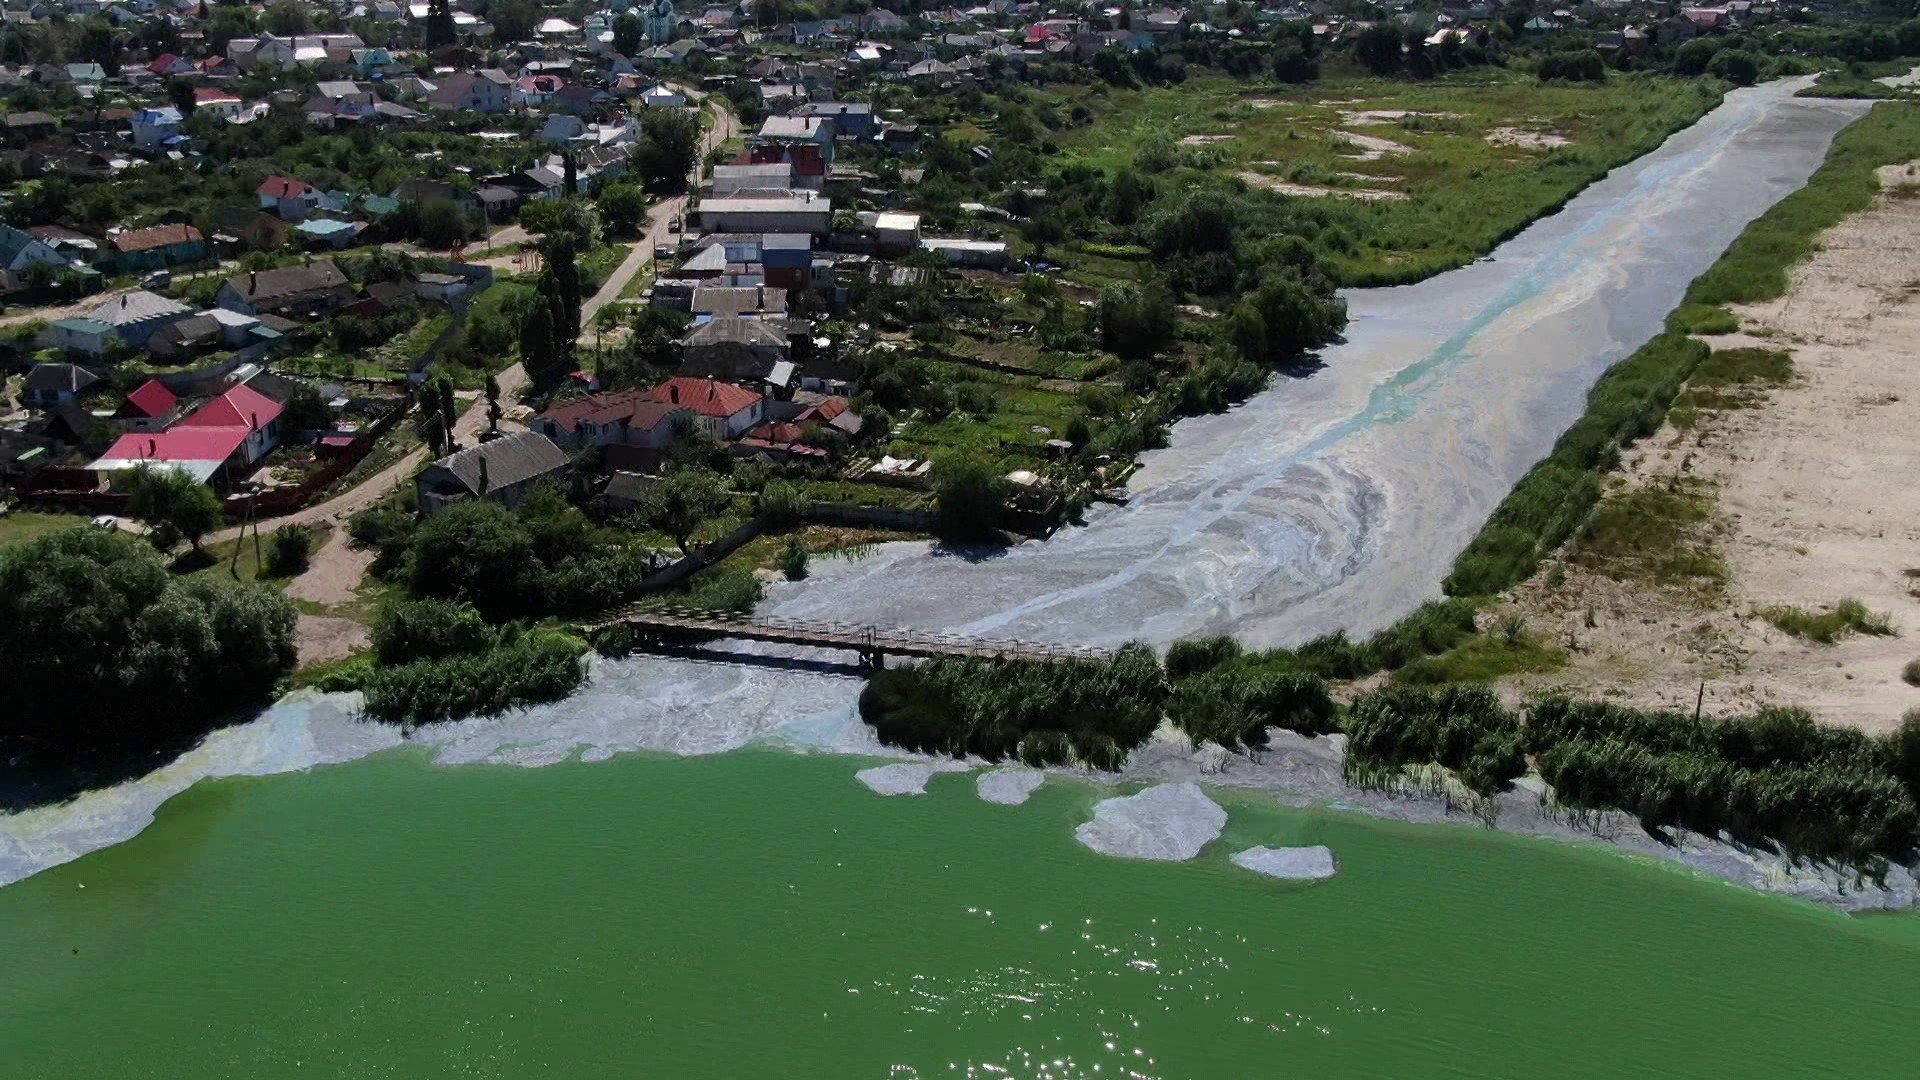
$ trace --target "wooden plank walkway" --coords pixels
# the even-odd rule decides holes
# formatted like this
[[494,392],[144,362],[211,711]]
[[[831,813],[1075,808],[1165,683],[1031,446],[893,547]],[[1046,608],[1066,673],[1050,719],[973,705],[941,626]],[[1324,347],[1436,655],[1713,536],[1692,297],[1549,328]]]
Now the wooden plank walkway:
[[679,643],[716,637],[857,652],[865,666],[881,667],[885,657],[1005,659],[1047,662],[1108,660],[1114,654],[1109,650],[1071,647],[1008,639],[977,638],[811,620],[755,617],[729,612],[680,609],[634,608],[617,615],[602,625],[625,625],[642,645]]

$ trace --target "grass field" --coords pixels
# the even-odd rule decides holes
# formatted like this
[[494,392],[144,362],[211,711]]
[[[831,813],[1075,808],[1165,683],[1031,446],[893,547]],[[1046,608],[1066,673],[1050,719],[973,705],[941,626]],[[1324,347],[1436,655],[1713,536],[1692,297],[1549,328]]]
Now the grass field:
[[11,509],[0,514],[0,548],[10,547],[31,542],[39,537],[62,529],[85,524],[88,519],[79,515],[46,513]]
[[1647,152],[1718,104],[1722,83],[1617,74],[1601,85],[1544,84],[1521,74],[1482,69],[1422,83],[1366,79],[1257,90],[1224,78],[1197,79],[1173,88],[1138,90],[1090,88],[1076,97],[1095,111],[1096,121],[1061,138],[1067,156],[1109,170],[1133,166],[1149,142],[1172,140],[1185,167],[1261,188],[1319,192],[1353,242],[1350,252],[1330,252],[1332,267],[1347,285],[1409,282],[1472,261],[1614,168]]

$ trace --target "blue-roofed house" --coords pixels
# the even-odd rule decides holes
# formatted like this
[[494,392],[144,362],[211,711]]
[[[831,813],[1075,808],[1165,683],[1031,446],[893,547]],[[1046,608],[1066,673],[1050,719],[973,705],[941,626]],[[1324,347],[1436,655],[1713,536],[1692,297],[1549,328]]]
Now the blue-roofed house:
[[183,136],[184,117],[177,107],[169,106],[142,108],[136,113],[131,122],[135,144],[142,147],[153,147],[161,145],[176,137]]

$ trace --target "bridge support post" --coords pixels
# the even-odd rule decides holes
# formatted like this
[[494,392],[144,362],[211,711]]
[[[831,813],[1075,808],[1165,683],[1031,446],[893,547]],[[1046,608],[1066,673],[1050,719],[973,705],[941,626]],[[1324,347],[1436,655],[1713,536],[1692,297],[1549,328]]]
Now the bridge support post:
[[859,667],[864,671],[871,672],[885,670],[885,652],[874,649],[862,649],[859,655]]

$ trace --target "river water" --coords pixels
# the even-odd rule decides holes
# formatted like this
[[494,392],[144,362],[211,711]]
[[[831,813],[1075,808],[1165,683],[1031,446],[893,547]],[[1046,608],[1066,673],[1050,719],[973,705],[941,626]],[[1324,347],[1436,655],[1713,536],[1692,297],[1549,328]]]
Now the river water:
[[[1847,917],[1595,850],[1456,827],[1417,827],[1229,799],[1228,834],[1191,864],[1139,863],[1093,855],[1071,838],[1096,792],[1052,779],[1022,808],[984,804],[967,776],[936,776],[928,796],[882,799],[853,782],[856,760],[750,751],[686,761],[642,755],[541,769],[438,768],[405,753],[303,775],[210,781],[175,799],[141,837],[0,891],[0,1061],[9,1080],[79,1077],[621,1077],[1910,1076],[1920,1034],[1909,1018],[1920,989],[1920,920]],[[1331,846],[1341,867],[1328,882],[1285,884],[1231,866],[1225,854],[1252,844]]]
[[1505,494],[1581,412],[1586,391],[1603,371],[1654,336],[1690,281],[1709,267],[1749,221],[1806,181],[1839,129],[1868,103],[1793,99],[1798,80],[1736,91],[1702,121],[1596,184],[1478,264],[1410,286],[1350,292],[1348,340],[1326,351],[1324,370],[1279,385],[1229,413],[1179,422],[1168,449],[1146,455],[1126,509],[1096,508],[1087,526],[977,562],[913,545],[894,545],[851,569],[779,594],[773,612],[1091,646],[1229,632],[1253,646],[1289,645],[1337,628],[1361,635],[1386,626],[1434,595],[1454,559]]
[[[981,804],[966,777],[937,777],[928,797],[881,799],[852,782],[855,759],[750,751],[684,760],[746,745],[882,755],[852,712],[858,681],[810,669],[639,659],[598,664],[585,692],[555,706],[425,730],[409,750],[338,697],[285,702],[142,780],[0,821],[0,1044],[4,1075],[876,1075],[1164,1076],[1827,1072],[1902,1076],[1918,1040],[1903,1011],[1919,989],[1920,924],[1909,918],[1853,919],[1589,847],[1279,807],[1263,793],[1226,793],[1228,833],[1189,865],[1138,864],[1092,855],[1072,840],[1096,793],[1057,778],[1018,810]],[[1184,422],[1134,481],[1135,503],[1043,543],[977,561],[903,544],[774,590],[774,612],[1092,644],[1230,630],[1261,643],[1383,625],[1435,592],[1447,565],[1498,499],[1573,418],[1592,379],[1654,332],[1682,289],[1754,215],[1805,180],[1858,103],[1796,101],[1775,85],[1738,92],[1697,126],[1592,188],[1480,264],[1417,286],[1351,294],[1354,327],[1317,375],[1283,383],[1230,414]],[[1242,847],[1321,843],[1334,848],[1341,874],[1312,886],[1277,884],[1226,863]]]

